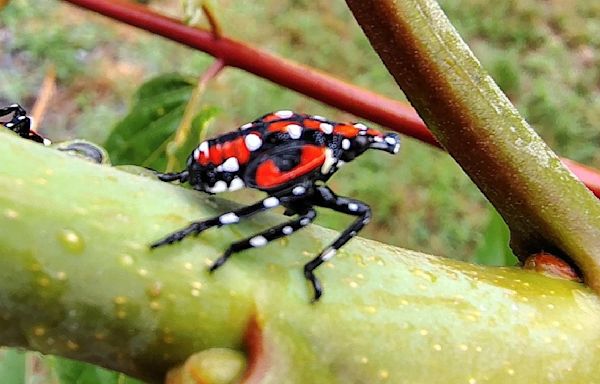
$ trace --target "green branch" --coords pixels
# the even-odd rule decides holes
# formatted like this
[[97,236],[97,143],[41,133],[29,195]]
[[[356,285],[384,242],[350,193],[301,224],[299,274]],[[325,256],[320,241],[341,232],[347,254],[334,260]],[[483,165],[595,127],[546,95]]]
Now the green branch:
[[[445,383],[487,379],[497,382],[544,382],[552,376],[563,383],[591,382],[600,375],[600,300],[579,284],[517,269],[480,267],[400,249],[363,239],[355,239],[318,272],[326,290],[321,302],[310,305],[311,292],[302,275],[302,265],[334,238],[334,232],[313,226],[284,241],[238,255],[212,276],[205,270],[228,243],[282,219],[273,215],[263,215],[240,225],[213,230],[173,246],[150,252],[147,244],[193,220],[221,213],[233,204],[203,194],[89,162],[0,132],[0,344],[16,346],[91,362],[158,383],[168,370],[196,352],[218,347],[250,351],[251,359],[248,382],[275,383],[351,383],[383,381],[436,382],[443,376]],[[243,339],[255,322],[254,337]]]
[[511,229],[511,245],[521,260],[531,254],[544,250],[571,258],[580,268],[587,282],[596,292],[600,292],[600,203],[561,163],[557,157],[522,118],[486,72],[449,22],[434,0],[346,0],[349,6],[374,47],[395,79],[438,140],[456,160],[498,210]]

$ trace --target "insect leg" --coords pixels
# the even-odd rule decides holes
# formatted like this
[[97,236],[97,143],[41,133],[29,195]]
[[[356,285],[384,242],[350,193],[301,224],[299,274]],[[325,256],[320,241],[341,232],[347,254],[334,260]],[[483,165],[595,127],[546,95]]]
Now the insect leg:
[[223,265],[227,261],[231,255],[248,249],[265,246],[272,241],[289,235],[304,227],[313,221],[316,216],[316,212],[313,207],[307,206],[297,211],[299,217],[295,219],[276,226],[245,239],[231,244],[221,257],[216,260],[210,268],[211,273]]
[[370,221],[371,215],[370,207],[366,204],[357,200],[338,196],[326,186],[316,187],[316,193],[310,201],[316,205],[327,208],[343,213],[359,217],[348,227],[347,227],[331,245],[324,250],[315,258],[309,262],[304,267],[304,274],[307,280],[311,281],[314,291],[314,301],[318,301],[323,291],[319,280],[314,274],[314,270],[326,261],[332,258],[338,250],[352,238]]
[[305,199],[310,190],[305,187],[304,193],[295,195],[288,192],[284,192],[276,193],[256,203],[217,216],[204,221],[194,222],[182,229],[173,233],[162,239],[152,244],[150,247],[155,248],[180,241],[191,234],[197,235],[209,228],[216,227],[220,227],[225,225],[238,223],[240,219],[278,206],[284,204],[291,203],[298,200]]

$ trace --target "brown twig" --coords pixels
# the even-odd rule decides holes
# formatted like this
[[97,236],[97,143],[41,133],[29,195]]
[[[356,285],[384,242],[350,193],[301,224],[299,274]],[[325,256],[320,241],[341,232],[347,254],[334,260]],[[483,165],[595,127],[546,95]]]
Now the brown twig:
[[35,132],[40,125],[48,106],[49,102],[56,90],[56,70],[54,65],[50,65],[47,70],[43,81],[38,93],[34,106],[32,107],[31,114],[32,121],[30,129]]
[[[225,63],[218,58],[201,76],[195,88],[189,101],[186,106],[182,120],[178,128],[172,141],[168,147],[167,154],[167,172],[177,169],[179,166],[176,154],[177,150],[183,146],[188,139],[191,129],[193,119],[197,112],[200,102],[201,97],[210,81],[216,77],[225,67]],[[202,132],[203,136],[206,133]]]

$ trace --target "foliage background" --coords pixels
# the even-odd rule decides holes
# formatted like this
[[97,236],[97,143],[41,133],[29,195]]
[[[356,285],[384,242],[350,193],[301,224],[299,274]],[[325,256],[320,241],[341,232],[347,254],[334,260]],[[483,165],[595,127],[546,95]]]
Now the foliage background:
[[[19,102],[29,109],[47,72],[52,65],[57,71],[57,89],[43,121],[41,130],[55,141],[76,137],[102,143],[130,106],[133,93],[145,81],[159,74],[177,71],[197,77],[213,62],[209,56],[53,0],[13,0],[0,15],[0,105]],[[600,3],[586,0],[550,0],[542,3],[534,0],[508,0],[493,2],[482,0],[441,0],[441,4],[454,24],[490,73],[533,126],[560,155],[600,168],[600,155],[596,150],[600,136],[595,124],[600,118]],[[407,137],[402,152],[394,158],[370,152],[337,175],[330,184],[338,193],[355,197],[370,203],[374,210],[374,220],[361,235],[402,247],[489,264],[511,264],[513,260],[504,246],[507,236],[502,221],[449,156]],[[296,61],[313,66],[390,97],[401,98],[401,93],[371,48],[342,0],[235,1],[222,0],[214,5],[226,35],[254,44]],[[207,135],[229,130],[272,110],[291,109],[346,120],[354,118],[239,70],[229,68],[211,83],[204,97],[204,103],[220,110]],[[180,0],[156,0],[151,5],[162,12],[181,17]],[[317,224],[340,229],[348,219],[322,210]],[[256,194],[239,192],[229,197],[241,201],[255,200]],[[135,144],[150,155],[154,149],[141,139]]]

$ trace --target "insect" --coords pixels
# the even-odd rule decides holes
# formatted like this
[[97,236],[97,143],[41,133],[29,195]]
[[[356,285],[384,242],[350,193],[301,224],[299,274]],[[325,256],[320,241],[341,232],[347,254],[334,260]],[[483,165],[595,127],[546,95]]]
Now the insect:
[[22,137],[45,145],[50,145],[51,141],[40,135],[31,129],[31,118],[27,116],[26,111],[18,104],[13,104],[7,107],[0,108],[0,117],[8,115],[12,113],[13,115],[11,121],[4,122],[0,123]]
[[320,265],[334,256],[337,251],[360,231],[371,220],[371,211],[368,205],[358,200],[337,195],[324,184],[339,168],[369,149],[376,149],[396,154],[401,146],[399,136],[394,133],[383,133],[359,123],[337,123],[318,116],[312,116],[284,110],[268,114],[250,123],[243,125],[237,130],[201,143],[188,158],[186,169],[181,172],[158,174],[159,180],[187,182],[195,189],[213,194],[247,187],[266,192],[268,197],[255,203],[203,221],[193,222],[189,225],[152,244],[151,249],[181,241],[189,235],[197,235],[208,229],[237,223],[243,218],[279,206],[286,207],[284,214],[296,218],[234,243],[210,267],[211,273],[222,266],[233,254],[252,248],[261,247],[274,240],[290,235],[311,223],[316,217],[315,207],[323,207],[357,217],[339,236],[332,244],[304,266],[304,276],[312,285],[314,292],[314,301],[318,301],[323,292],[321,284],[314,272]]

